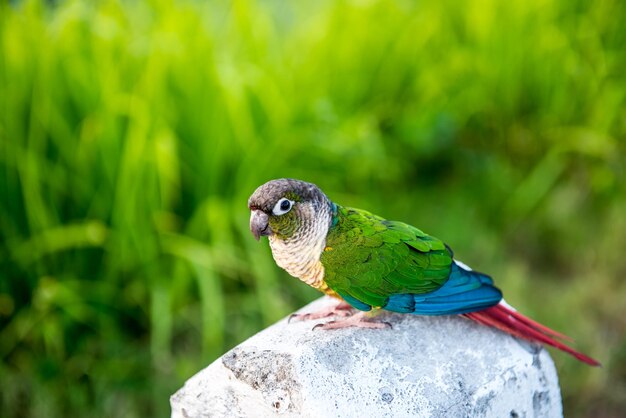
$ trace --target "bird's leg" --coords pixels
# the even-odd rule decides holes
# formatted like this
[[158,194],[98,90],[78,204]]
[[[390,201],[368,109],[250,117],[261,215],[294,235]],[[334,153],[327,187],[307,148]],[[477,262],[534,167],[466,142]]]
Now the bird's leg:
[[322,309],[318,311],[310,313],[294,313],[289,317],[288,322],[291,322],[291,320],[296,319],[300,321],[320,319],[332,316],[336,316],[347,317],[351,315],[351,311],[352,307],[346,302],[342,300],[337,305],[333,306],[329,306]]
[[391,324],[387,322],[377,322],[367,321],[365,318],[368,316],[369,312],[361,311],[345,319],[337,321],[331,321],[324,324],[319,324],[314,327],[313,330],[320,329],[330,330],[331,329],[339,329],[351,327],[366,328],[373,328],[377,329],[384,328],[392,328]]

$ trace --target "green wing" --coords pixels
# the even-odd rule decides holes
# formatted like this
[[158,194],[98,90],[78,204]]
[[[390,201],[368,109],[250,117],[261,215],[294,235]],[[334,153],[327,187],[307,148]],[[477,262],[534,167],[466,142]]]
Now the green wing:
[[389,296],[395,294],[423,294],[439,289],[447,280],[451,272],[452,255],[441,240],[428,235],[416,228],[401,222],[389,221],[363,210],[338,207],[336,217],[327,237],[326,248],[321,257],[321,261],[325,269],[325,283],[352,304],[360,302],[376,307],[384,306]]

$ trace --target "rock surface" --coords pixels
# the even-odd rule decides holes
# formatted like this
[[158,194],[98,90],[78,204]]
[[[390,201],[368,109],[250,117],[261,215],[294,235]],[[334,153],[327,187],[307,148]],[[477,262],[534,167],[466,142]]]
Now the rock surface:
[[[382,313],[374,320],[390,322],[394,329],[346,329],[330,331],[311,330],[314,325],[323,321],[302,321],[289,323],[284,319],[242,343],[188,380],[180,390],[171,397],[172,418],[207,417],[410,417],[562,417],[561,397],[555,367],[548,353],[542,348],[459,317],[427,317]],[[324,297],[303,308],[300,312],[310,312],[334,303],[330,298]]]

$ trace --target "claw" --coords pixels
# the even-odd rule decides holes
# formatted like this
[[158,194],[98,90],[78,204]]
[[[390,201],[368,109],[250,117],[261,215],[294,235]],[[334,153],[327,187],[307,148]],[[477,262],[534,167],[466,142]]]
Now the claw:
[[[320,324],[316,324],[312,329],[312,331],[315,331],[316,329],[323,328],[325,324],[321,323]],[[330,322],[334,322],[336,321],[332,321]]]
[[312,330],[323,329],[328,330],[335,329],[339,329],[351,327],[363,328],[378,329],[386,328],[393,329],[391,323],[387,322],[379,322],[369,321],[365,320],[366,312],[359,312],[344,320],[336,321],[335,320],[325,323],[318,324],[313,327]]
[[295,313],[290,315],[288,319],[288,323],[295,319],[302,321],[320,319],[329,317],[334,316],[344,317],[348,317],[352,315],[352,307],[346,303],[342,301],[338,305],[331,307],[326,308],[316,312],[308,313]]

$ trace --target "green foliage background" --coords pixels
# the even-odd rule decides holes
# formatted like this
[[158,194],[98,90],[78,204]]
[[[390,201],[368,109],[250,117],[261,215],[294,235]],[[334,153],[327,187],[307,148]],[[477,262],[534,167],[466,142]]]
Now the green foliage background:
[[619,416],[626,408],[626,191],[624,185],[626,144],[626,3],[620,0],[591,2],[563,0],[391,1],[131,1],[0,2],[0,410],[3,416],[168,416],[168,397],[193,374],[229,348],[318,295],[274,266],[267,244],[255,242],[248,230],[247,198],[256,187],[270,178],[295,177],[317,183],[335,201],[412,223],[449,243],[463,261],[493,275],[511,303],[527,314],[576,338],[576,346],[604,362],[604,368],[592,369],[556,352],[566,416]]

